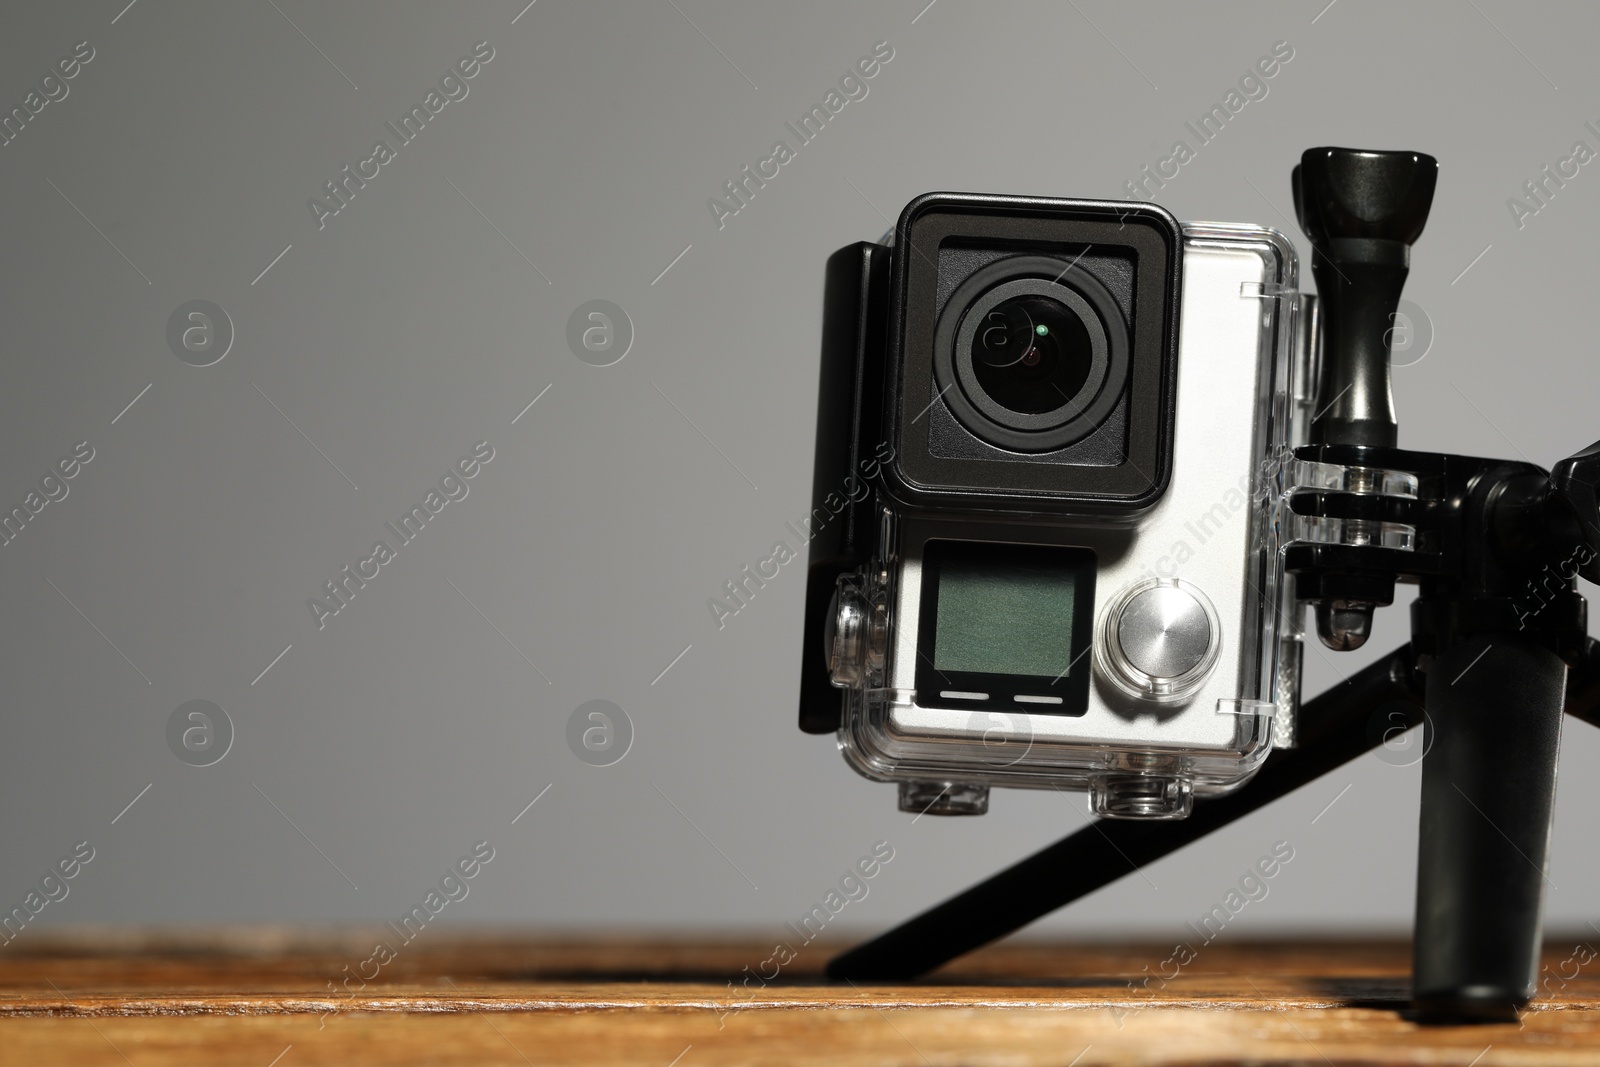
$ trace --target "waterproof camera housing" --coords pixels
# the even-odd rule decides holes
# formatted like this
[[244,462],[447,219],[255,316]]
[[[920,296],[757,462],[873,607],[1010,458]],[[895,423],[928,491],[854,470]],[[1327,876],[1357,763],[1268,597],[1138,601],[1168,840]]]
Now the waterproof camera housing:
[[992,786],[1085,789],[1102,816],[1183,818],[1195,796],[1228,792],[1249,780],[1276,742],[1290,743],[1299,688],[1300,614],[1283,570],[1285,456],[1304,439],[1315,355],[1301,330],[1296,255],[1285,237],[1259,225],[1179,224],[1168,212],[1146,203],[932,193],[910,202],[886,242],[854,244],[831,256],[827,269],[800,726],[836,736],[847,761],[867,778],[898,783],[902,809],[943,814],[982,813]]

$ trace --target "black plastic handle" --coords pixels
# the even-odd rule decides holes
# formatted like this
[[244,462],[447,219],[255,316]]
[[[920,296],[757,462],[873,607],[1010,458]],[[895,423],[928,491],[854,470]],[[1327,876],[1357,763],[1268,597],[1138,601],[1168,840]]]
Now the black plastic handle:
[[1312,269],[1317,285],[1323,325],[1322,361],[1317,394],[1318,411],[1311,429],[1312,443],[1396,446],[1397,430],[1390,383],[1389,341],[1400,295],[1409,270],[1409,250],[1424,228],[1437,182],[1437,162],[1432,156],[1412,151],[1370,151],[1325,147],[1307,150],[1292,177],[1297,216],[1314,249]]
[[1566,674],[1564,661],[1542,645],[1518,635],[1498,634],[1464,640],[1436,659],[1428,673],[1414,953],[1415,1006],[1425,1021],[1511,1021],[1533,993]]

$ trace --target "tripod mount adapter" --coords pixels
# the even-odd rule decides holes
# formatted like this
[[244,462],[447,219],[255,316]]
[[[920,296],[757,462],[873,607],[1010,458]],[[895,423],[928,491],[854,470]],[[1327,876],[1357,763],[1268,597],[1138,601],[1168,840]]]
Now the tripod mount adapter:
[[1314,610],[1320,640],[1335,651],[1359,648],[1370,636],[1374,610],[1393,603],[1395,582],[1415,583],[1410,643],[1299,708],[1297,746],[1274,752],[1247,789],[1198,803],[1187,820],[1164,822],[1099,821],[830,963],[830,976],[858,980],[909,979],[1012,931],[1227,824],[1378,746],[1398,728],[1423,724],[1424,741],[1413,969],[1414,1014],[1424,1022],[1501,1021],[1514,1017],[1533,995],[1562,712],[1600,725],[1600,645],[1587,637],[1586,605],[1574,578],[1600,581],[1600,442],[1560,462],[1550,472],[1526,462],[1399,449],[1390,378],[1390,332],[1409,269],[1410,248],[1423,232],[1437,181],[1437,161],[1421,152],[1324,148],[1306,150],[1292,177],[1296,214],[1312,246],[1321,353],[1310,442],[1284,463],[1279,488],[1296,534],[1284,553],[1298,598]]

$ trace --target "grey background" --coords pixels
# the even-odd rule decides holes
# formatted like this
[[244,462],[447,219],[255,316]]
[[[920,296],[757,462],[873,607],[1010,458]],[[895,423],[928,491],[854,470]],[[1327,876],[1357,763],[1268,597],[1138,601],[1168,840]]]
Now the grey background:
[[[705,603],[807,509],[822,263],[836,246],[880,234],[905,200],[930,188],[1113,197],[1281,39],[1295,58],[1159,195],[1180,218],[1265,222],[1291,232],[1288,169],[1313,144],[1423,148],[1442,160],[1439,192],[1406,292],[1434,325],[1432,350],[1394,378],[1404,446],[1556,460],[1598,436],[1593,284],[1600,163],[1590,164],[1519,230],[1506,201],[1600,122],[1595,8],[1504,3],[1139,5],[905,0],[766,5],[725,2],[361,4],[109,2],[8,6],[0,19],[0,106],[15,107],[54,62],[86,38],[97,56],[0,156],[6,357],[0,371],[0,499],[8,508],[82,439],[97,458],[1,552],[0,905],[8,909],[79,839],[98,854],[38,923],[344,922],[398,917],[480,838],[498,853],[444,923],[783,932],[880,838],[896,855],[837,926],[884,926],[1084,823],[1082,798],[1006,791],[983,820],[913,820],[794,722],[803,574],[792,564],[719,632]],[[1371,757],[1050,920],[1061,931],[1177,933],[1280,839],[1296,856],[1237,927],[1404,928],[1411,912],[1418,771]],[[1575,723],[1567,730],[1550,877],[1551,920],[1576,925],[1600,913],[1600,863],[1592,841],[1600,735]],[[483,438],[497,456],[400,557],[319,632],[305,603]],[[720,231],[705,204],[883,39],[895,56],[812,144]],[[496,58],[320,232],[306,202],[483,39]],[[191,298],[219,303],[238,331],[226,359],[195,369],[166,348],[167,316]],[[236,728],[232,751],[210,768],[186,765],[166,745],[167,718],[193,698],[221,704]],[[622,305],[637,334],[625,360],[597,369],[567,350],[567,316],[592,298]],[[580,762],[565,742],[569,714],[595,698],[624,707],[635,727],[631,751],[606,768]],[[1312,654],[1309,690],[1332,684],[1370,656]],[[1405,612],[1383,613],[1372,653],[1404,640]]]

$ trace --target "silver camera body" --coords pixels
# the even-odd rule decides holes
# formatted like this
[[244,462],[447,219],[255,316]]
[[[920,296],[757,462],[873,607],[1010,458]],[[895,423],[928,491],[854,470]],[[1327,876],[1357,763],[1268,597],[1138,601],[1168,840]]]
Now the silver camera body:
[[[1183,818],[1195,797],[1231,791],[1248,781],[1274,746],[1292,743],[1301,654],[1300,614],[1281,555],[1293,521],[1283,504],[1291,448],[1303,442],[1315,367],[1293,246],[1277,231],[1253,225],[1180,224],[1150,204],[929,194],[906,207],[889,245],[854,245],[830,261],[816,480],[818,503],[834,490],[812,542],[802,728],[834,728],[847,762],[867,778],[898,783],[903,810],[944,814],[983,813],[992,786],[1085,790],[1103,817]],[[823,670],[837,716],[829,719]]]

